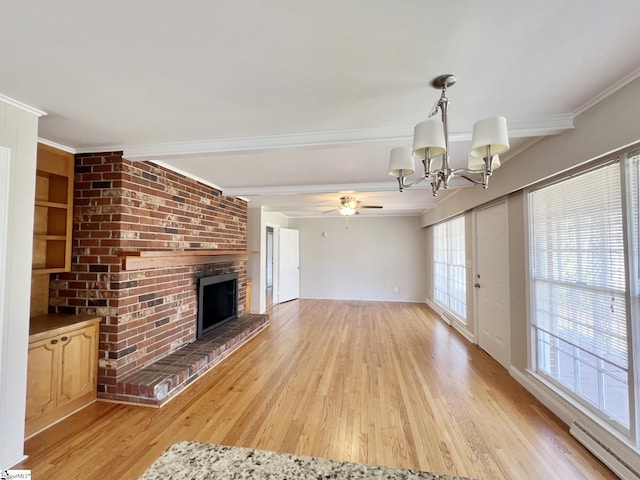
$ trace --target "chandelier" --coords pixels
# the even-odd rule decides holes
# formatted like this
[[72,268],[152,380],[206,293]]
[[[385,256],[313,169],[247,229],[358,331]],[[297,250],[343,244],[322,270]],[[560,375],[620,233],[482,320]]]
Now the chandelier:
[[[450,165],[447,112],[449,103],[446,93],[447,88],[455,84],[456,76],[449,74],[439,76],[432,81],[432,86],[441,90],[441,95],[434,106],[427,119],[417,124],[414,129],[413,148],[397,147],[391,150],[389,166],[389,174],[397,178],[400,192],[421,182],[426,179],[431,179],[432,192],[435,197],[440,189],[447,189],[452,178],[459,177],[475,184],[481,184],[484,188],[488,188],[489,178],[500,165],[499,155],[510,149],[506,117],[490,117],[477,121],[473,127],[471,152],[468,158],[468,168],[452,169]],[[425,171],[420,178],[410,183],[406,183],[406,177],[415,173],[415,159],[421,160]],[[439,111],[442,119],[433,118]]]

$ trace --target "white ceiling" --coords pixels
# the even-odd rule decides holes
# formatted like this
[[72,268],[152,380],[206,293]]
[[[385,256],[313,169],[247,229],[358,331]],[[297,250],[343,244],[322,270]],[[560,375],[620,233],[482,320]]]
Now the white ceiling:
[[473,121],[489,115],[505,115],[509,121],[512,151],[526,147],[537,137],[570,129],[574,115],[640,74],[639,0],[538,0],[435,1],[325,0],[311,3],[292,0],[96,1],[0,0],[0,94],[48,112],[40,121],[39,136],[79,152],[122,149],[130,160],[154,160],[223,188],[225,193],[250,198],[251,204],[292,216],[316,215],[338,205],[341,192],[353,191],[363,203],[385,205],[383,210],[366,210],[364,214],[417,214],[436,205],[427,188],[397,193],[395,180],[386,174],[389,150],[398,145],[410,146],[413,125],[425,118],[440,93],[429,86],[435,75],[454,73],[459,82],[449,90],[452,158],[465,160]]

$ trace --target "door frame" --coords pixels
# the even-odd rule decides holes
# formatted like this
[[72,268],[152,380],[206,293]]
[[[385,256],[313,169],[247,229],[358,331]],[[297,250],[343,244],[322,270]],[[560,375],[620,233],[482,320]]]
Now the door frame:
[[272,223],[266,222],[264,231],[265,251],[265,277],[264,287],[266,296],[266,236],[267,228],[272,228],[273,232],[273,255],[272,262],[273,260],[272,281],[272,305],[279,303],[279,270],[278,265],[279,265],[280,227],[279,225]]
[[[506,228],[507,242],[508,246],[508,234],[509,230],[508,215],[508,197],[503,197],[479,207],[473,210],[472,220],[473,232],[473,267],[472,280],[474,312],[474,344],[480,346],[480,323],[479,300],[478,289],[473,286],[476,283],[479,266],[478,237],[477,233],[478,223],[478,214],[488,209],[496,206],[500,204],[504,204],[504,224]],[[511,363],[511,329],[510,318],[508,318],[507,327],[508,325],[508,351],[509,363]],[[506,298],[506,306],[508,315],[510,311],[510,293]],[[508,251],[506,255],[507,267],[508,274],[509,256]]]
[[[265,228],[265,292],[267,303],[267,305],[274,305],[274,291],[275,269],[275,264],[274,260],[275,248],[274,249],[276,233],[274,228],[270,225],[266,225]],[[269,268],[271,272],[271,299],[269,299],[267,293],[269,289]],[[271,236],[271,244],[269,249],[269,236]]]

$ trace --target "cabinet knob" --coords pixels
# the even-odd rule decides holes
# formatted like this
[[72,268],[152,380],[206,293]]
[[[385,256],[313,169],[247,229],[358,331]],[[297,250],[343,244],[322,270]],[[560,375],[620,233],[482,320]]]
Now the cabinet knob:
[[57,344],[58,342],[58,340],[56,339],[54,339],[52,340],[51,341],[52,344]]
[[62,342],[63,340],[63,342],[68,340],[68,337],[67,336],[63,336],[61,339]]

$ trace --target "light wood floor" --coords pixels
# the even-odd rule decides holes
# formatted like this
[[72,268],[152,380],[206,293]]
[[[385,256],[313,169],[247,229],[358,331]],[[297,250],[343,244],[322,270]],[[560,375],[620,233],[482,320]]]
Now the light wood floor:
[[493,359],[455,333],[424,306],[413,304],[300,300],[273,307],[270,326],[161,409],[98,402],[26,442],[27,460],[14,468],[31,469],[33,478],[136,479],[172,442],[188,440],[243,446],[337,459],[463,475],[483,479],[611,479],[616,478],[569,435],[565,426],[521,387]]

